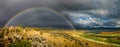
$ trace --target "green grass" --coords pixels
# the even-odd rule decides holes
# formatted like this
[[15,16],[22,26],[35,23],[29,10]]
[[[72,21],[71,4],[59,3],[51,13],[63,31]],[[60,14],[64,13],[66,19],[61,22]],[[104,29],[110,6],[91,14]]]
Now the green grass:
[[120,45],[120,36],[115,34],[110,34],[112,35],[108,34],[110,35],[97,34],[88,34],[90,33],[82,35],[84,37],[96,40],[105,42],[112,43]]
[[9,47],[30,47],[31,45],[29,41],[21,41],[19,42],[15,42],[10,44]]

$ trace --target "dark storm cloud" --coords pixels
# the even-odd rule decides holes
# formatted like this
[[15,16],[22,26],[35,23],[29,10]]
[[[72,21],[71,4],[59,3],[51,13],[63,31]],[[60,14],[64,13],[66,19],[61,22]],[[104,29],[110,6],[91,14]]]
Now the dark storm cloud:
[[[101,27],[110,28],[120,28],[120,8],[119,10],[120,6],[120,1],[118,0],[90,0],[95,2],[90,2],[96,5],[95,6],[98,8],[94,9],[92,9],[86,10],[88,9],[84,10],[79,10],[75,11],[75,9],[72,13],[72,11],[68,11],[67,13],[67,11],[63,13],[65,13],[68,14],[70,18],[73,23],[74,27],[75,25],[77,29],[79,26],[79,29],[82,28],[94,27],[95,28]],[[89,5],[88,8],[90,7]],[[94,8],[96,7],[92,7]],[[114,22],[115,21],[117,22]]]
[[34,7],[48,7],[54,9],[59,10],[63,9],[61,10],[65,9],[59,4],[60,3],[54,0],[19,0],[21,1],[15,0],[4,0],[3,3],[0,4],[2,6],[0,12],[0,23],[1,23],[5,24],[8,20],[21,11],[22,11],[29,8]]
[[[47,7],[55,10],[59,12],[60,13],[62,13],[66,11],[73,13],[76,12],[78,14],[74,19],[76,19],[76,17],[79,17],[79,15],[83,15],[83,14],[80,13],[84,13],[84,15],[91,15],[89,16],[93,17],[97,17],[92,21],[96,22],[94,21],[101,19],[107,21],[106,19],[114,19],[118,18],[118,21],[113,24],[118,23],[119,23],[120,19],[119,21],[120,15],[119,17],[120,13],[119,14],[120,10],[120,1],[118,0],[0,0],[0,24],[3,26],[7,21],[20,12],[27,9],[34,7]],[[69,18],[70,15],[69,14],[65,15],[67,14],[64,15],[67,16]],[[108,23],[104,25],[110,25],[108,24],[112,22],[108,22]],[[49,17],[55,19],[57,18],[54,17]],[[89,23],[89,22],[92,23],[88,20],[88,25]],[[81,22],[85,22],[87,21],[83,21]],[[40,21],[42,19],[41,17]],[[76,14],[72,15],[73,16]],[[54,19],[53,21],[55,21]],[[104,23],[103,21],[102,23]],[[79,24],[81,24],[80,22]],[[73,11],[75,12],[72,12]]]
[[86,10],[95,9],[99,7],[95,4],[93,4],[92,0],[65,0],[62,2],[67,9],[72,10]]
[[[32,7],[48,7],[56,10],[57,11],[65,11],[66,9],[71,10],[75,10],[90,9],[96,7],[87,0],[77,0],[79,1],[75,0],[74,1],[72,0],[0,0],[0,23],[1,23],[5,24],[8,20],[21,11]],[[76,2],[78,3],[75,3]]]
[[13,26],[20,26],[18,25],[25,27],[29,26],[30,27],[50,27],[54,28],[67,29],[74,29],[73,25],[62,15],[55,11],[47,8],[42,7],[44,8],[38,8],[40,7],[36,8],[32,8],[24,11],[18,14],[6,24],[6,27]]

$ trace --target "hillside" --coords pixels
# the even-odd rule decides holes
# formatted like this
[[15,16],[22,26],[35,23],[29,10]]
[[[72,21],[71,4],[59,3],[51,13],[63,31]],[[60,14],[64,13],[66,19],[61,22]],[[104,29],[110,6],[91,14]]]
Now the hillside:
[[14,27],[10,27],[8,28],[1,28],[0,31],[0,47],[120,47],[120,34],[119,36],[120,32],[118,31],[115,33],[104,32],[100,34],[90,33],[86,32],[88,31],[82,30],[64,30],[60,29],[62,30],[53,29],[55,30],[51,29],[53,30],[49,29],[36,28],[32,28],[28,27],[30,28]]

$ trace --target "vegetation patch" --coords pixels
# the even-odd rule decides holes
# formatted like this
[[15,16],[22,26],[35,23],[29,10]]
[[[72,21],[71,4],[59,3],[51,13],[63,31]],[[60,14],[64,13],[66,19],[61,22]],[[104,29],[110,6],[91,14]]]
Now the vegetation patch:
[[[111,34],[99,34],[91,33],[87,33],[87,31],[83,30],[75,30],[77,31],[73,30],[62,30],[58,29],[60,30],[55,29],[53,30],[54,29],[49,29],[35,28],[25,27],[27,28],[17,27],[9,27],[7,28],[0,28],[0,47],[117,47],[115,46],[110,44],[104,45],[106,44],[101,44],[87,40],[86,40],[82,38],[81,37],[89,38],[93,40],[103,41],[104,42],[116,44],[120,45],[120,37],[119,33],[115,34],[117,33]],[[80,37],[76,37],[79,36],[80,36]]]

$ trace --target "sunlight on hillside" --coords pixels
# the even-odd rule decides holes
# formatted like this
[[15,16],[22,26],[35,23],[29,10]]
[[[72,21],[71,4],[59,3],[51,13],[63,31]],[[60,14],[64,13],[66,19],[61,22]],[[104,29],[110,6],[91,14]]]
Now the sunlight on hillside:
[[104,32],[100,34],[90,33],[86,32],[88,31],[82,30],[61,30],[53,29],[55,30],[45,29],[37,28],[33,28],[27,27],[29,28],[15,27],[11,27],[7,28],[1,28],[0,31],[0,47],[114,47],[118,46],[119,47],[120,45],[120,40],[119,42],[120,38],[120,34],[119,30],[116,35],[116,33],[112,34],[114,33],[105,34],[108,32]]

